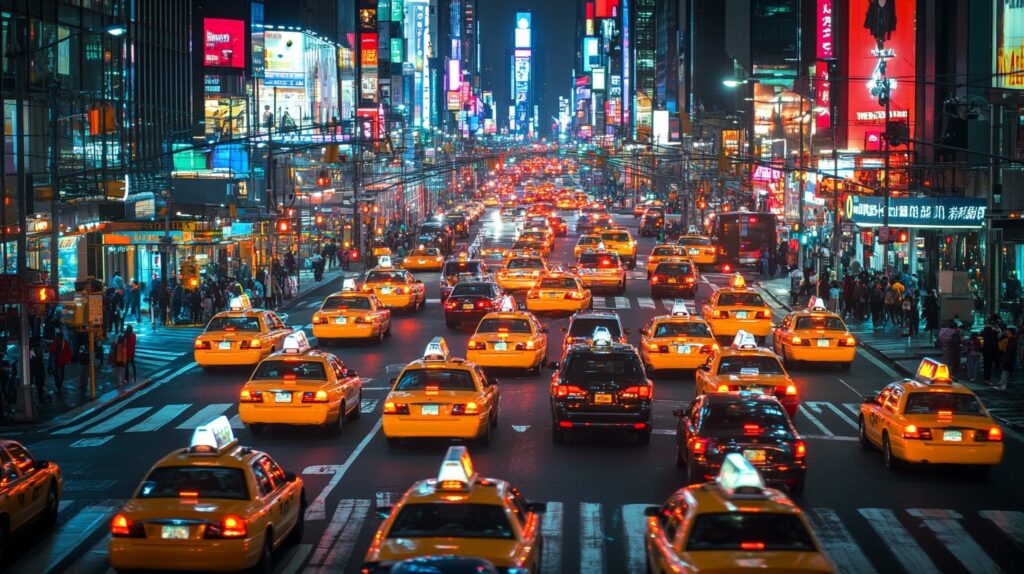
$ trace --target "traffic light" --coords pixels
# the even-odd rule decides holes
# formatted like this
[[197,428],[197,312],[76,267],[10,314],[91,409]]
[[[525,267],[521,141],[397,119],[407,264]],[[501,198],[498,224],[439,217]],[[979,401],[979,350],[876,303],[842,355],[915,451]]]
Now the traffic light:
[[698,197],[696,204],[697,209],[701,210],[705,210],[707,208],[707,204],[703,197]]
[[31,285],[28,290],[29,302],[32,303],[39,303],[43,304],[57,302],[57,297],[56,290],[53,286],[45,285]]
[[331,178],[326,170],[321,170],[318,175],[317,180],[317,185],[320,187],[328,187],[331,183]]
[[894,230],[895,241],[898,243],[906,243],[909,239],[909,234],[907,229],[902,228]]
[[287,219],[279,219],[276,223],[275,228],[278,233],[290,233],[291,229],[291,221]]
[[320,228],[323,226],[325,222],[325,218],[323,214],[319,213],[317,213],[314,217],[314,222],[317,227]]

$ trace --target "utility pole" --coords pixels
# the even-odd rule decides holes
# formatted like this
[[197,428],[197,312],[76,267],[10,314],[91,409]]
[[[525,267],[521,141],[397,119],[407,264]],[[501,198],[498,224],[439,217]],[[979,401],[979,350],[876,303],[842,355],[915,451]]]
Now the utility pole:
[[[27,282],[28,278],[27,253],[27,238],[28,200],[32,191],[27,186],[27,175],[25,169],[25,157],[26,153],[24,101],[25,93],[25,71],[27,43],[26,22],[21,18],[16,18],[13,22],[17,48],[17,54],[15,58],[15,93],[16,188],[18,208],[18,221],[19,229],[16,238],[17,260],[17,272],[22,283]],[[20,383],[16,397],[16,421],[31,422],[36,419],[33,402],[31,382],[29,377],[30,369],[28,304],[22,302],[20,306],[19,319]]]
[[884,156],[883,179],[883,227],[887,229],[887,239],[883,247],[883,272],[888,268],[888,261],[890,240],[888,231],[889,221],[890,193],[889,173],[890,165],[890,147],[888,130],[890,114],[890,85],[886,73],[885,55],[883,53],[880,64],[884,98],[884,130],[882,139]]

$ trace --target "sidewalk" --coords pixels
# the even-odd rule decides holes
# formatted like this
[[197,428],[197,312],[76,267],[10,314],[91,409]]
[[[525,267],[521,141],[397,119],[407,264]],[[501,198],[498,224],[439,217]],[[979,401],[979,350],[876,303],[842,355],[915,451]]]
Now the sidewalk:
[[[891,325],[876,330],[869,321],[859,324],[847,324],[850,330],[864,349],[891,364],[900,375],[912,378],[922,358],[929,357],[941,359],[941,350],[935,347],[931,334],[925,330],[913,337],[904,337],[898,328]],[[1024,430],[1024,382],[1019,372],[1011,382],[1008,391],[998,391],[980,382],[959,381],[974,391],[992,414],[1005,424]],[[779,307],[790,310],[789,278],[782,277],[755,283]],[[879,388],[886,382],[880,381]]]
[[[119,401],[153,382],[174,374],[175,370],[169,367],[179,359],[191,356],[192,341],[203,330],[203,326],[191,325],[151,327],[148,317],[143,317],[143,321],[138,323],[126,321],[126,326],[132,326],[137,336],[136,362],[138,367],[137,378],[119,392],[112,380],[112,368],[107,364],[108,341],[104,341],[104,360],[96,365],[96,400],[90,400],[87,388],[83,390],[79,385],[79,376],[83,367],[76,363],[67,366],[62,400],[56,399],[52,375],[47,374],[47,390],[49,394],[49,402],[39,404],[37,396],[35,405],[37,416],[36,423],[14,423],[10,412],[0,415],[0,433],[10,430],[19,431],[48,426],[66,421],[81,413]],[[303,297],[317,290],[341,290],[341,280],[345,275],[339,266],[325,271],[321,282],[314,281],[312,270],[303,268],[300,272],[298,295],[286,301],[279,310],[284,312],[290,309]],[[346,275],[354,277],[361,273],[362,265],[353,263]],[[9,353],[6,359],[17,365],[17,355]]]

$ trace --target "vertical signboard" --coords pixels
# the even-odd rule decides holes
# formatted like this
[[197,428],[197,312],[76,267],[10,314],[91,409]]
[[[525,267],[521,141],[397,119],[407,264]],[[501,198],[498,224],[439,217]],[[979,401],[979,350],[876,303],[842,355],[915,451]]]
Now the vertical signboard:
[[268,31],[264,35],[265,46],[266,86],[293,87],[301,87],[305,86],[304,69],[304,38],[301,32]]
[[246,60],[245,21],[237,20],[213,18],[204,18],[204,66],[211,67],[244,68]]
[[833,0],[817,0],[817,31],[816,54],[819,61],[816,62],[815,105],[823,110],[817,115],[817,129],[828,129],[832,126],[830,83],[828,76],[828,63],[820,60],[826,58],[832,58],[834,54],[833,35]]
[[258,78],[263,78],[265,70],[265,54],[264,31],[264,5],[260,2],[253,2],[251,6],[251,46],[252,76]]
[[1024,89],[1024,3],[1019,0],[994,0],[994,28],[993,87],[1008,89]]

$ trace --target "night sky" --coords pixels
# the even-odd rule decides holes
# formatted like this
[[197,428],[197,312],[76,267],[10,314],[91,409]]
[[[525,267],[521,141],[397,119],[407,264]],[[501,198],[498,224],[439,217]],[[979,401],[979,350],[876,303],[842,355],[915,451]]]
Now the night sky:
[[[508,107],[510,103],[510,72],[515,13],[519,11],[532,11],[534,54],[534,103],[540,107],[539,125],[542,136],[551,133],[551,116],[557,116],[558,96],[569,96],[574,54],[576,7],[576,0],[479,0],[482,79],[482,90],[494,90],[498,127],[507,127]],[[538,70],[537,55],[544,58]]]

